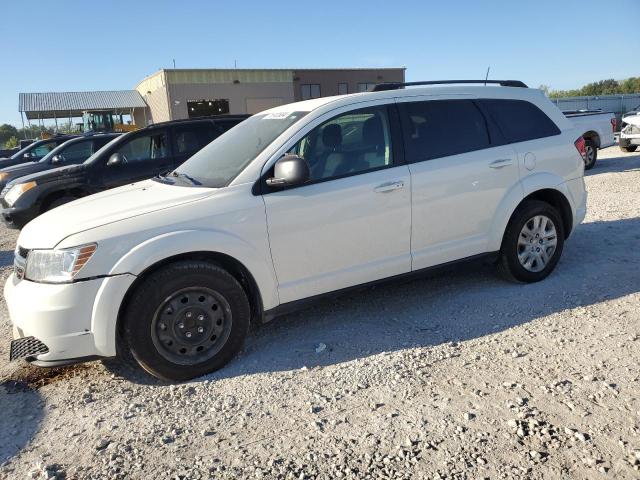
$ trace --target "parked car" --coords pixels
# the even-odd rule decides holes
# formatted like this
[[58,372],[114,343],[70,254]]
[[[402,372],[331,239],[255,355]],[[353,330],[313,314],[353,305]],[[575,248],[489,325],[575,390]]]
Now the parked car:
[[0,169],[0,191],[11,181],[23,176],[40,172],[65,165],[73,165],[82,163],[86,160],[94,153],[115,138],[121,134],[97,134],[73,138],[63,143],[51,151],[40,160],[36,162],[28,162]]
[[25,227],[18,238],[14,272],[7,280],[4,293],[14,327],[12,358],[25,357],[38,366],[54,365],[119,354],[160,378],[182,381],[223,367],[241,348],[250,323],[269,319],[313,299],[386,279],[419,273],[448,263],[482,258],[493,260],[506,277],[517,282],[537,282],[551,274],[561,256],[565,241],[585,216],[584,139],[572,123],[538,90],[529,89],[519,81],[487,81],[504,86],[419,87],[414,84],[381,84],[372,92],[314,99],[273,108],[250,118],[209,144],[170,174],[87,197],[45,213]]
[[586,155],[585,164],[585,169],[589,170],[597,163],[597,150],[614,145],[615,141],[616,117],[614,113],[597,110],[574,110],[572,111],[564,111],[565,116],[571,120],[582,135],[585,140]]
[[8,158],[0,158],[0,169],[26,162],[33,161],[39,161],[52,150],[63,143],[72,138],[75,138],[79,135],[57,135],[49,139],[39,140],[31,143]]
[[639,105],[630,111],[625,113],[622,117],[619,144],[620,149],[625,152],[635,152],[640,142],[640,105]]
[[21,228],[28,222],[42,213],[76,199],[101,191],[152,177],[172,170],[219,135],[241,122],[247,116],[220,116],[206,119],[182,120],[156,124],[121,136],[97,152],[81,164],[64,166],[24,176],[7,183],[0,194],[0,205],[2,209],[2,219],[10,228]]

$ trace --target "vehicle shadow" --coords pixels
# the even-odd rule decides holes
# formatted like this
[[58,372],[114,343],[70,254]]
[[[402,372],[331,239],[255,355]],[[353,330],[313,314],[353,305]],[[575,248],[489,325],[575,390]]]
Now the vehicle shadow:
[[585,176],[590,176],[605,173],[618,173],[632,171],[640,169],[640,152],[632,154],[625,154],[620,151],[620,156],[598,159],[595,165],[591,170],[585,171]]
[[44,416],[44,401],[39,393],[25,382],[13,380],[1,380],[0,385],[0,432],[0,466],[18,453],[30,442],[37,432]]
[[[493,334],[562,311],[640,292],[640,251],[629,246],[640,244],[640,217],[613,221],[587,223],[578,228],[567,243],[561,260],[555,272],[543,282],[525,285],[506,282],[496,275],[493,266],[462,266],[415,280],[391,283],[327,300],[304,310],[278,318],[254,331],[250,336],[241,355],[220,371],[193,381],[211,380],[276,371],[287,371],[307,367],[331,365],[384,352],[400,350],[413,346],[433,346],[452,341],[458,342]],[[138,371],[120,366],[115,362],[108,368],[136,383],[152,385],[161,383]],[[315,351],[322,343],[327,346],[320,354]]]
[[0,252],[0,268],[2,268],[7,267],[12,265],[14,260],[14,251],[12,250],[3,250],[1,251]]

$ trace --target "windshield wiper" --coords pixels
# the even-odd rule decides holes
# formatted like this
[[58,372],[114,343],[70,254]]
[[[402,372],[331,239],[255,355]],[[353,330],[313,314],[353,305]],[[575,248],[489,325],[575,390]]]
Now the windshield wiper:
[[192,184],[198,186],[203,184],[192,177],[186,174],[181,172],[174,171],[170,174],[175,177],[185,178],[191,182]]

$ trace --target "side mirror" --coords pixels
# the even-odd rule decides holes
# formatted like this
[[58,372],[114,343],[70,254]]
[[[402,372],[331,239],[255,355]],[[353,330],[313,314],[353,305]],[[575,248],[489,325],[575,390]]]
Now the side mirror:
[[296,155],[285,155],[276,162],[274,168],[274,177],[270,178],[266,180],[267,185],[274,187],[283,187],[299,185],[306,183],[310,178],[310,170],[308,164],[305,159]]
[[57,164],[65,162],[64,161],[64,156],[60,154],[56,154],[58,155],[54,155],[51,159],[51,163],[53,164]]
[[29,159],[32,158],[32,154],[29,152],[27,152],[23,154],[23,158],[25,159]]
[[120,153],[113,153],[109,158],[106,165],[109,167],[118,166],[122,165],[122,164],[126,163],[126,159],[124,155]]

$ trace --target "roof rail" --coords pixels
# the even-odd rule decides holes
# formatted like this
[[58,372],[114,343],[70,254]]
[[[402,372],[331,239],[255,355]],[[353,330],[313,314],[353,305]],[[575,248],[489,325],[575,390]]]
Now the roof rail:
[[436,80],[432,81],[404,82],[388,82],[376,84],[371,91],[384,91],[401,89],[407,86],[434,85],[449,84],[498,84],[505,87],[512,87],[529,88],[522,81],[516,80]]

